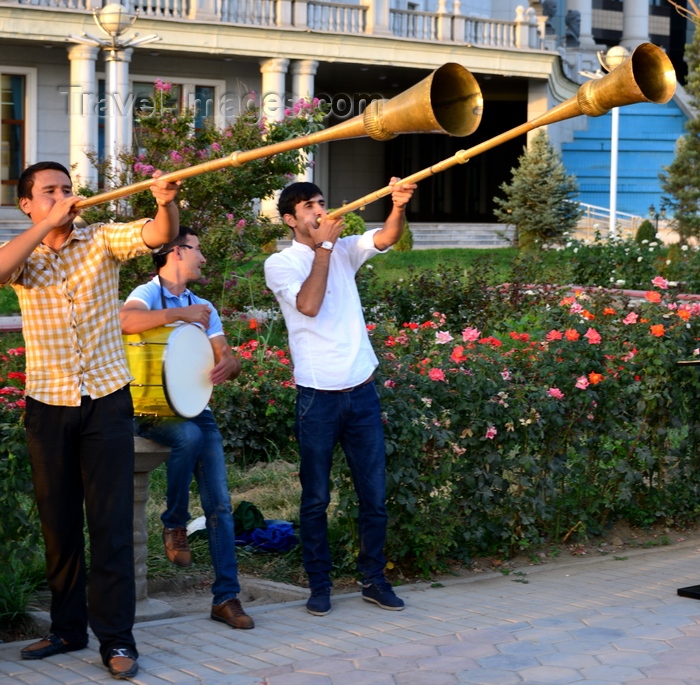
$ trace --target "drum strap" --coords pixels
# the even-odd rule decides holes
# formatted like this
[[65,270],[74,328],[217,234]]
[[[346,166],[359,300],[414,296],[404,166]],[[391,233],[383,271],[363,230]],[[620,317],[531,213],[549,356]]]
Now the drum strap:
[[[166,297],[165,294],[165,289],[160,282],[160,278],[159,280],[161,300],[162,309],[167,309]],[[191,293],[188,289],[187,292],[188,305],[191,306],[194,304]]]

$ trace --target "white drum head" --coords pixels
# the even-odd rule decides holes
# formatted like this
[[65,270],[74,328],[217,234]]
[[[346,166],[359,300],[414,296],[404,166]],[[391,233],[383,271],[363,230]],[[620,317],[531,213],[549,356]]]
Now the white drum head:
[[177,327],[169,336],[163,357],[162,375],[166,398],[173,411],[182,418],[191,418],[200,414],[206,407],[211,397],[213,386],[209,375],[215,364],[213,350],[210,341],[203,329],[196,324],[186,323]]

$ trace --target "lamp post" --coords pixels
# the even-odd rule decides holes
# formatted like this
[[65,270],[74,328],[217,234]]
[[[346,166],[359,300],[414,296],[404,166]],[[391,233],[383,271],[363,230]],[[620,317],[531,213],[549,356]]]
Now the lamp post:
[[105,52],[106,72],[106,102],[105,111],[106,119],[105,156],[110,159],[114,169],[118,169],[117,156],[120,150],[131,146],[132,130],[132,110],[133,102],[129,101],[129,63],[133,48],[162,39],[155,34],[140,37],[136,32],[132,38],[122,39],[123,34],[132,27],[138,16],[138,9],[133,15],[125,7],[117,3],[110,3],[98,10],[93,10],[93,17],[98,27],[108,38],[100,38],[84,33],[80,36],[69,36],[70,41],[101,48]]
[[[612,238],[616,238],[617,234],[616,224],[617,204],[618,166],[619,131],[619,106],[611,109],[611,150],[610,173],[610,201],[609,234]],[[598,51],[597,56],[602,68],[607,72],[611,72],[623,62],[628,57],[629,51],[624,47],[619,45],[611,47],[606,53]],[[578,72],[589,78],[601,78],[606,74],[600,70],[594,72]]]

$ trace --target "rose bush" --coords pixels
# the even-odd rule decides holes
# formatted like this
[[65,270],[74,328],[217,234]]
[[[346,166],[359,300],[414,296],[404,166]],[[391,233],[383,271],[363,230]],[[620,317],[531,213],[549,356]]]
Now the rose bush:
[[[425,574],[445,568],[450,556],[463,559],[484,552],[508,553],[575,534],[598,533],[621,517],[641,526],[660,521],[685,525],[698,513],[698,440],[700,425],[693,410],[700,398],[700,381],[694,368],[676,363],[699,355],[698,342],[700,305],[675,302],[662,278],[640,303],[602,293],[566,296],[551,289],[529,290],[531,300],[524,313],[506,312],[485,331],[436,313],[426,321],[370,324],[372,338],[381,359],[379,380],[385,417],[390,528],[386,550],[394,563]],[[341,514],[354,512],[353,489],[345,473],[341,478]],[[493,292],[493,299],[506,303],[511,288]]]
[[[680,527],[695,521],[700,500],[699,423],[695,409],[700,401],[700,370],[677,362],[700,359],[700,304],[678,298],[665,277],[651,276],[645,296],[634,300],[601,289],[573,292],[558,287],[511,284],[496,286],[485,277],[465,283],[450,271],[421,275],[419,283],[376,286],[368,274],[361,275],[371,339],[380,360],[377,381],[382,401],[387,451],[387,499],[390,519],[387,552],[392,563],[406,574],[427,574],[447,568],[451,559],[465,560],[482,553],[507,554],[543,543],[600,533],[619,519],[644,527],[659,522]],[[289,353],[278,337],[279,314],[271,307],[227,319],[225,326],[245,369],[237,381],[215,388],[212,406],[224,437],[227,455],[245,463],[282,458],[292,461],[298,456],[293,433],[295,392]],[[333,522],[350,559],[356,547],[354,488],[341,458],[334,473],[340,501]],[[4,411],[16,429],[21,413],[22,353],[1,355],[0,377],[6,379]],[[433,295],[449,311],[428,311],[430,282],[442,285]],[[15,515],[16,501],[2,500],[3,520]],[[415,293],[413,301],[398,291]]]

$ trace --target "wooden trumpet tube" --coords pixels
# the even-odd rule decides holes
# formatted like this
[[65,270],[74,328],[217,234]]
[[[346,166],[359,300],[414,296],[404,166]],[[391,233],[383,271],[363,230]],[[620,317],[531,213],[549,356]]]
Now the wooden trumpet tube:
[[[483,100],[477,81],[467,69],[456,63],[446,63],[416,85],[389,100],[373,100],[362,114],[332,127],[311,134],[246,151],[237,151],[228,156],[165,174],[158,179],[173,182],[201,174],[233,167],[239,167],[248,162],[281,153],[330,141],[368,136],[376,140],[388,140],[402,133],[441,133],[457,136],[465,136],[475,131],[481,120]],[[81,209],[111,201],[147,190],[154,184],[152,178],[103,193],[79,201],[74,207]]]

